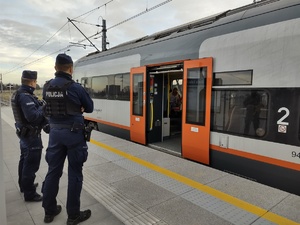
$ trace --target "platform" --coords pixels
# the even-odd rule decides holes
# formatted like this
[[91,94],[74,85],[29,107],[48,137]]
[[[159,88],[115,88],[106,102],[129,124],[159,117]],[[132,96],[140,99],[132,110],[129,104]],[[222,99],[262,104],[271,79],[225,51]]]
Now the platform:
[[[87,225],[117,225],[121,224],[146,225],[225,225],[234,224],[239,225],[300,224],[300,197],[277,189],[273,188],[218,170],[172,155],[144,146],[99,132],[93,130],[91,142],[89,144],[89,157],[84,166],[84,183],[81,197],[82,209],[92,209],[92,218],[80,224]],[[23,197],[18,188],[17,181],[17,168],[19,156],[19,146],[18,139],[15,134],[11,108],[3,106],[1,110],[3,140],[4,170],[6,197],[7,225],[37,225],[44,224],[43,220],[44,214],[41,203],[30,203],[24,202]],[[65,207],[66,201],[67,175],[67,162],[66,160],[64,172],[61,180],[58,201],[63,207],[62,213],[57,216],[51,224],[56,225],[66,224],[67,215]],[[43,155],[40,168],[37,174],[36,181],[40,184],[37,191],[40,193],[41,184],[47,172],[47,165]],[[48,140],[48,135],[43,132],[44,155]]]

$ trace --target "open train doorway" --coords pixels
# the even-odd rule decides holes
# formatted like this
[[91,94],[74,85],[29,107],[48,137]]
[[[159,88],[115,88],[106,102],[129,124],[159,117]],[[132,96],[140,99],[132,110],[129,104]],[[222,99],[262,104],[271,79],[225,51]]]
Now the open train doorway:
[[149,87],[147,118],[148,130],[147,135],[148,145],[154,148],[177,155],[181,155],[182,137],[182,119],[183,75],[183,63],[175,63],[175,64],[156,66],[148,68],[147,74]]

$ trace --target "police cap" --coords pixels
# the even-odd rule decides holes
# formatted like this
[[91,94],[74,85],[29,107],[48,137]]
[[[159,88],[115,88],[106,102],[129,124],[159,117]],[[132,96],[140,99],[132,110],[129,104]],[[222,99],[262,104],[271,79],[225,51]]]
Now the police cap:
[[37,78],[37,71],[24,70],[22,73],[22,78],[36,80]]
[[56,58],[56,64],[62,65],[69,64],[73,64],[72,58],[68,55],[64,54],[58,54]]

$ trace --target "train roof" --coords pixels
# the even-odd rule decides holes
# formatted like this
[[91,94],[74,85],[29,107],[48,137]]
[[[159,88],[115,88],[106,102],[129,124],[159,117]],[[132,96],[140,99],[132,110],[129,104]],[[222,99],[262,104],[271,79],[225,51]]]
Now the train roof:
[[283,8],[287,8],[296,5],[300,5],[300,0],[260,0],[262,1],[252,3],[235,9],[226,11],[207,17],[164,30],[159,32],[120,44],[105,51],[95,52],[89,54],[79,59],[76,63],[77,65],[88,60],[109,55],[120,52],[155,43],[161,41],[174,38],[188,34],[212,28],[231,23],[235,21],[242,20],[260,15],[267,13],[271,11],[275,11]]
[[174,27],[161,31],[160,31],[148,36],[148,35],[137,39],[126,42],[123,43],[112,48],[117,48],[121,46],[128,45],[141,41],[150,39],[155,40],[165,37],[166,37],[174,33],[179,33],[184,31],[191,30],[208,25],[209,25],[224,17],[242,12],[248,9],[255,8],[272,2],[279,1],[280,0],[262,0],[262,1],[243,6],[232,10],[229,10],[222,12],[203,18],[196,20]]

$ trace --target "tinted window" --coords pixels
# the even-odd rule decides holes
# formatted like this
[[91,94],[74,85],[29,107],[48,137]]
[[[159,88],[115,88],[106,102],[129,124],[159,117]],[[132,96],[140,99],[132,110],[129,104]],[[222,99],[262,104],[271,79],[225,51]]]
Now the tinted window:
[[205,110],[206,88],[206,77],[207,69],[206,67],[204,68],[188,69],[187,80],[187,100],[186,121],[187,123],[194,124],[205,125]]
[[130,75],[128,74],[124,74],[120,75],[116,75],[115,78],[115,99],[120,100],[125,100],[129,101],[130,99]]
[[[130,99],[130,75],[128,74],[121,74],[117,75],[113,75],[105,76],[94,77],[92,78],[91,91],[90,88],[86,88],[89,92],[92,97],[95,98],[101,99],[120,100],[125,100],[129,101]],[[85,81],[84,79],[83,82]]]
[[108,83],[108,78],[106,76],[102,76],[100,77],[93,77],[92,80],[92,89],[91,94],[93,98],[103,99],[107,99],[108,97],[107,89]]
[[134,74],[133,77],[133,106],[132,104],[133,110],[133,114],[136,115],[142,116],[143,114],[143,74]]
[[212,130],[217,131],[223,131],[236,134],[240,134],[250,136],[254,136],[261,137],[265,135],[266,131],[268,112],[268,105],[269,99],[268,95],[265,91],[257,90],[215,90],[212,94],[213,99],[212,106]]
[[245,71],[240,71],[226,72],[222,72],[214,73],[213,87],[214,86],[220,86],[239,85],[251,85],[252,83],[252,70],[249,70]]

